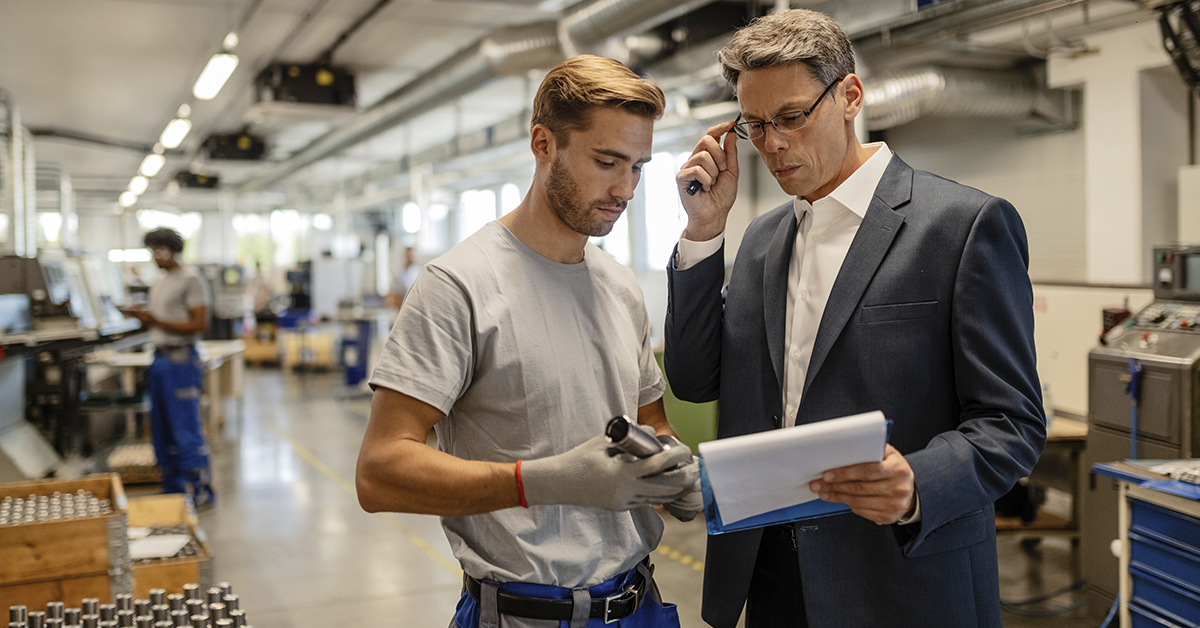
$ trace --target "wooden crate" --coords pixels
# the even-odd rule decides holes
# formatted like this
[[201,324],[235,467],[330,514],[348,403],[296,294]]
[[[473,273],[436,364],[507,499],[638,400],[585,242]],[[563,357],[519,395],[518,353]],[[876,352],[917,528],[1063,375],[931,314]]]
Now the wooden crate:
[[132,592],[132,566],[128,550],[127,527],[127,501],[119,475],[99,474],[72,480],[53,480],[0,484],[0,497],[26,498],[30,495],[49,495],[57,491],[64,494],[84,490],[90,491],[96,498],[110,500],[114,512],[103,516],[0,527],[0,608],[21,604],[34,608],[41,608],[50,601],[63,601],[69,606],[77,606],[83,597],[95,597],[107,604],[116,594]]
[[169,593],[181,593],[184,584],[200,584],[202,592],[212,586],[212,552],[198,523],[194,510],[182,494],[165,494],[129,499],[128,512],[130,527],[166,526],[184,524],[200,543],[202,551],[198,556],[135,562],[133,566],[135,599],[148,599],[150,589],[161,588]]

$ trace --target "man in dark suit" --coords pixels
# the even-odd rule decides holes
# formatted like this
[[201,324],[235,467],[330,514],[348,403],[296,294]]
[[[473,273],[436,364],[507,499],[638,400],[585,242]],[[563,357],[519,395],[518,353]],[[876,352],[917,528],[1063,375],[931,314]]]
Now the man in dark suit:
[[[716,628],[734,627],[745,603],[747,627],[1001,626],[992,503],[1030,470],[1044,446],[1045,432],[1033,339],[1032,299],[1024,228],[1014,207],[998,198],[909,167],[882,144],[860,146],[853,129],[864,100],[849,40],[836,22],[817,12],[794,10],[759,19],[738,33],[719,56],[726,77],[737,91],[742,113],[737,121],[711,127],[677,177],[689,221],[670,267],[665,366],[675,395],[693,402],[720,400],[719,437],[724,438],[881,409],[894,423],[883,461],[829,470],[809,487],[824,500],[848,504],[852,513],[708,538],[702,617]],[[738,186],[737,137],[750,140],[782,188],[796,199],[756,219],[744,234],[724,297],[723,233]],[[700,188],[694,195],[683,193],[694,181]]]

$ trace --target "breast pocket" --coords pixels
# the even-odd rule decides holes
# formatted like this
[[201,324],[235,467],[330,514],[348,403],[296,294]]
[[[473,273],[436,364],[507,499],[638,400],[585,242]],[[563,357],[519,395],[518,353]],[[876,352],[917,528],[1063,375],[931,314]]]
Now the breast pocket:
[[932,317],[936,315],[938,307],[938,300],[916,302],[862,306],[860,317],[860,321],[865,324],[912,320]]

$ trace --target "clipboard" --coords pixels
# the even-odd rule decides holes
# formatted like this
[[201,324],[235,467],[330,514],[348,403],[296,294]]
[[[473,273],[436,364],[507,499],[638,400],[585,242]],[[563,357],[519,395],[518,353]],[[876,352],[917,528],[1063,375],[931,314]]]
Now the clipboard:
[[[709,535],[716,535],[808,520],[852,512],[848,505],[832,502],[827,502],[817,499],[745,518],[729,524],[723,522],[712,488],[702,452],[698,457],[704,513],[706,520],[706,527]],[[889,419],[885,421],[886,428],[884,446],[889,439],[894,422]]]
[[844,504],[815,500],[747,518],[728,525],[724,524],[721,519],[719,508],[713,495],[703,456],[698,456],[704,512],[708,534],[715,535],[789,523],[850,512],[850,507]]

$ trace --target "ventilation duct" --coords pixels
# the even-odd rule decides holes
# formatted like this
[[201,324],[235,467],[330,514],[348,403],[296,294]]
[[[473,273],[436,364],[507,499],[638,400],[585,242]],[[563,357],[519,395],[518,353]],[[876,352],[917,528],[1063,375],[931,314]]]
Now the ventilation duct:
[[572,9],[558,22],[548,22],[498,29],[410,82],[346,123],[336,128],[240,187],[238,193],[254,191],[275,183],[304,167],[333,155],[421,114],[478,88],[495,78],[553,66],[565,57],[564,51],[572,52],[586,50],[608,38],[640,32],[679,16],[712,0],[594,0]]
[[864,105],[868,131],[881,130],[901,125],[925,116],[995,118],[1017,118],[1046,113],[1046,103],[1041,90],[1032,76],[1026,73],[926,66],[880,74],[864,81],[865,96]]

